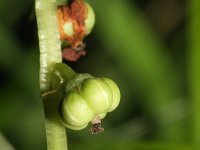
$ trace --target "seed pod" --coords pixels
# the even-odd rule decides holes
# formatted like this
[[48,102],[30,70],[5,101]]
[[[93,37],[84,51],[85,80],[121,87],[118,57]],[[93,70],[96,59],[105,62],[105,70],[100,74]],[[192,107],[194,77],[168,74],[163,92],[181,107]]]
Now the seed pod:
[[96,78],[88,74],[77,74],[72,80],[67,83],[66,89],[66,93],[64,99],[61,101],[60,106],[60,113],[61,119],[65,126],[71,129],[75,130],[79,130],[85,128],[88,124],[88,123],[93,121],[97,118],[102,119],[106,116],[107,113],[113,111],[118,105],[120,101],[120,92],[117,86],[112,80],[105,78]]
[[83,38],[90,33],[94,25],[95,21],[95,17],[94,12],[90,5],[82,0],[75,0],[68,6],[62,6],[58,7],[57,12],[58,23],[60,34],[60,36],[61,40],[66,41],[74,48],[75,48],[82,44]]

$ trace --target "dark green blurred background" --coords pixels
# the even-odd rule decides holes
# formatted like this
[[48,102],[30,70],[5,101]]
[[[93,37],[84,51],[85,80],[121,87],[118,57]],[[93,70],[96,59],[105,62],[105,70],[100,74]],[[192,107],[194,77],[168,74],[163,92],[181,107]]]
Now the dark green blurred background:
[[[200,97],[198,93],[200,82],[200,72],[197,68],[200,63],[198,50],[199,30],[200,26],[199,22],[200,6],[198,0],[192,0],[188,1],[182,0],[88,0],[93,7],[96,13],[96,24],[94,30],[85,40],[87,44],[87,50],[88,54],[75,63],[65,62],[71,66],[76,72],[87,72],[97,76],[108,77],[112,78],[120,86],[122,97],[118,109],[111,113],[103,121],[103,125],[105,129],[104,134],[92,136],[88,134],[88,128],[81,131],[75,131],[67,130],[68,134],[68,142],[70,150],[100,150],[104,149],[129,150],[192,150],[196,148],[200,145],[200,114],[198,114],[200,107]],[[20,0],[16,1],[0,0],[0,116],[0,150],[10,150],[8,142],[17,150],[46,150],[46,145],[45,136],[44,119],[39,87],[39,52],[36,21],[34,13],[34,1]]]

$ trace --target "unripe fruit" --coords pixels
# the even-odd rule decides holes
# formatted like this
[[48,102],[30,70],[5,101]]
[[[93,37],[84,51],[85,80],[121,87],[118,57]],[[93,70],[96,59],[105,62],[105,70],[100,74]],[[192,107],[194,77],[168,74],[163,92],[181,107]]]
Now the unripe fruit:
[[61,110],[60,113],[62,122],[69,128],[71,129],[78,130],[85,128],[89,122],[93,121],[95,119],[102,119],[106,116],[107,112],[111,112],[112,111],[118,106],[120,99],[120,92],[117,86],[112,80],[105,78],[95,78],[92,76],[88,74],[78,74],[70,81],[68,83],[66,87],[66,92],[65,96],[60,105]]
[[89,4],[85,2],[85,3],[87,10],[87,16],[85,20],[86,32],[87,35],[91,32],[94,26],[95,22],[95,16],[94,12],[92,8]]

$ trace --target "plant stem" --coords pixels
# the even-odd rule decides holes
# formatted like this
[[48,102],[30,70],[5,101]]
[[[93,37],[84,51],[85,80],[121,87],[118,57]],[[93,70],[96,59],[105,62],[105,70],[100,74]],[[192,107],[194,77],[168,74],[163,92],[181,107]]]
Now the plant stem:
[[50,95],[44,99],[43,98],[43,103],[45,115],[45,125],[46,129],[47,145],[48,150],[67,150],[67,139],[65,127],[60,123],[57,108],[58,110],[58,104],[62,94],[61,91],[58,95],[58,93]]
[[50,90],[51,82],[50,76],[51,74],[51,68],[53,64],[60,62],[62,62],[61,51],[61,44],[59,36],[56,13],[56,1],[54,0],[36,0],[36,5],[35,3],[38,28],[38,32],[40,49],[40,87],[42,92],[46,92]]
[[[52,66],[56,63],[62,62],[60,37],[58,29],[57,20],[56,14],[57,2],[56,0],[36,0],[35,3],[37,21],[38,27],[38,31],[40,50],[40,84],[41,92],[43,93],[47,92],[51,90],[51,85],[52,81],[51,76],[51,70]],[[45,117],[46,134],[47,140],[47,146],[48,150],[67,150],[67,138],[66,134],[65,127],[60,123],[57,110],[58,108],[58,103],[61,97],[62,93],[58,91],[59,92],[57,92],[46,97],[44,98],[43,96],[43,102]]]

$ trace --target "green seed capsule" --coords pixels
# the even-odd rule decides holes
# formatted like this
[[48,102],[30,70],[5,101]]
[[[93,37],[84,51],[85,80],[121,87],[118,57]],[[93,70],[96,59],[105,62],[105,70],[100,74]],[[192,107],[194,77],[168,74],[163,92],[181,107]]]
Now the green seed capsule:
[[87,103],[93,110],[96,114],[100,114],[108,111],[109,110],[110,110],[113,100],[112,95],[112,91],[108,85],[100,79],[94,78],[92,79],[88,79],[84,81],[80,88],[80,93],[82,96],[87,102]]
[[94,116],[94,114],[92,110],[90,108],[85,100],[86,99],[83,99],[81,95],[74,91],[67,94],[64,99],[68,99],[66,100],[64,100],[62,104],[63,119],[71,125],[76,127],[80,127],[87,126],[88,122],[90,122]]
[[112,91],[113,97],[113,102],[110,109],[109,108],[109,112],[113,111],[119,104],[120,100],[120,92],[118,87],[115,82],[114,82],[110,79],[106,78],[102,78],[103,81],[107,83]]
[[90,122],[96,118],[102,119],[106,116],[107,112],[111,112],[112,111],[118,106],[120,99],[120,94],[119,90],[117,86],[112,80],[105,78],[95,78],[88,74],[78,74],[70,81],[68,83],[66,87],[66,94],[64,98],[61,103],[61,113],[60,111],[62,121],[65,125],[67,127],[74,130],[79,130],[85,128],[89,122]]
[[89,34],[92,30],[94,26],[95,22],[95,16],[94,12],[92,8],[89,4],[85,2],[85,3],[87,10],[87,17],[85,21],[86,30],[86,34]]

